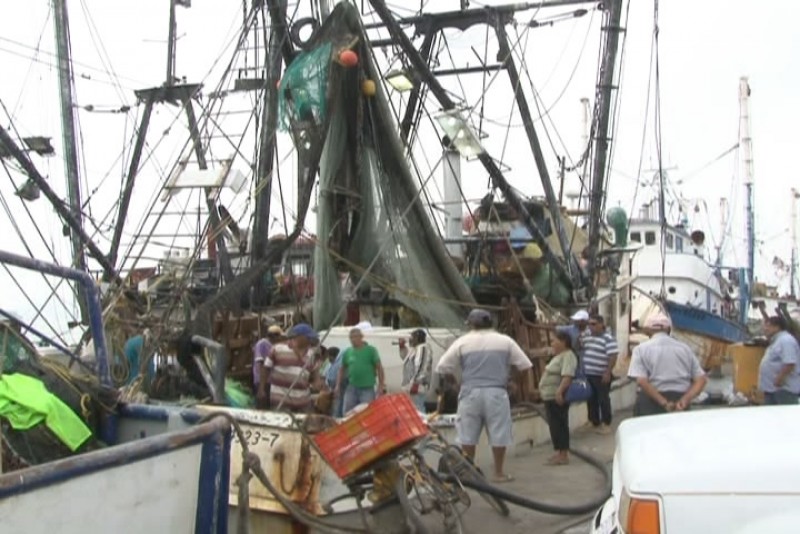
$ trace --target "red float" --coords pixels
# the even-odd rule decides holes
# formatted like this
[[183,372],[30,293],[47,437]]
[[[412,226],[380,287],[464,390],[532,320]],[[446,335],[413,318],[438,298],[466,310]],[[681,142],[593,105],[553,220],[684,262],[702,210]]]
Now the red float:
[[359,60],[358,55],[354,51],[347,49],[340,51],[339,58],[339,63],[345,67],[349,68],[353,67],[357,65]]

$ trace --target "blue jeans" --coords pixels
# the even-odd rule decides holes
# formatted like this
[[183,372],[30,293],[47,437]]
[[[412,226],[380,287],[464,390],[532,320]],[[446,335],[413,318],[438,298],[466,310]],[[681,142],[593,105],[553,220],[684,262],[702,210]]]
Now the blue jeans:
[[348,385],[343,396],[343,411],[345,414],[360,404],[372,402],[376,397],[374,387],[360,388],[350,385]]
[[765,392],[765,405],[785,405],[798,404],[798,395],[795,394],[783,389],[772,392]]

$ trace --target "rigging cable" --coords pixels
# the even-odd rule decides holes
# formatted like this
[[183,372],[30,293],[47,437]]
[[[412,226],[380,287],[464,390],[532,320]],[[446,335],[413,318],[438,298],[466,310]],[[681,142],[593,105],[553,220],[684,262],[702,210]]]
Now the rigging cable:
[[659,0],[654,0],[654,14],[653,29],[655,68],[655,85],[654,118],[655,138],[658,164],[659,186],[659,202],[661,237],[660,249],[661,255],[661,286],[660,295],[664,298],[665,292],[666,237],[667,229],[666,215],[664,203],[665,185],[665,180],[662,157],[661,106],[660,81],[659,52]]

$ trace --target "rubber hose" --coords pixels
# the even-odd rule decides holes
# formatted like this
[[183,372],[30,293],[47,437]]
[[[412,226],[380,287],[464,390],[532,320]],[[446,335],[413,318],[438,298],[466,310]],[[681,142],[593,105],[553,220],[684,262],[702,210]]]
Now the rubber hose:
[[[486,493],[512,504],[544,513],[556,515],[581,515],[595,511],[603,505],[611,494],[611,476],[608,466],[602,461],[594,456],[581,451],[570,449],[572,453],[600,471],[605,481],[605,486],[602,495],[589,502],[583,504],[570,506],[557,505],[531,499],[506,491],[488,483],[469,480],[460,480],[463,485],[477,491]],[[520,406],[526,406],[533,409],[546,421],[547,417],[540,407],[532,403],[524,402],[516,404]]]

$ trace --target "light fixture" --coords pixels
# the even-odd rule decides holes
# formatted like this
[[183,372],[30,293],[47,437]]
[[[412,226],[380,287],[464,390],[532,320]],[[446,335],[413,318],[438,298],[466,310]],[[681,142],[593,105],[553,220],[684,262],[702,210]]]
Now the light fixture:
[[452,146],[458,150],[463,157],[473,157],[484,153],[485,151],[476,135],[458,110],[450,110],[438,114],[435,118],[438,123],[446,135],[449,139]]
[[390,70],[384,77],[387,83],[394,89],[399,92],[405,92],[414,88],[414,82],[406,71],[402,70]]
[[42,136],[31,136],[22,138],[23,143],[27,146],[27,148],[41,156],[50,156],[56,153],[51,143],[51,138]]

